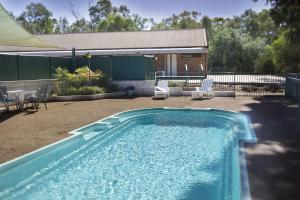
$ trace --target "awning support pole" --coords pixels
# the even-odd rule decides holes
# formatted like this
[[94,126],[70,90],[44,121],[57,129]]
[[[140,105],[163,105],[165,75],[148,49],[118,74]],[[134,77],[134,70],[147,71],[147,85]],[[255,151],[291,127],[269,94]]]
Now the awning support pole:
[[76,49],[74,48],[72,48],[72,71],[75,71],[76,69]]

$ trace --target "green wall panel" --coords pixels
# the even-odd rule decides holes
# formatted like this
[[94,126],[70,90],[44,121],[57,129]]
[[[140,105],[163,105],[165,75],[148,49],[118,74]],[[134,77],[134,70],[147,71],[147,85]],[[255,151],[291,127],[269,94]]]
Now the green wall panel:
[[28,56],[24,57],[20,56],[19,59],[19,79],[22,80],[44,79],[46,79],[51,77],[51,70],[50,61],[49,57],[36,57],[38,56],[32,57]]
[[141,56],[116,56],[112,58],[112,74],[113,80],[145,80],[145,70],[144,65],[145,61],[145,57]]
[[[0,81],[9,80],[21,80],[44,79],[53,78],[53,74],[55,74],[56,67],[61,67],[66,68],[70,70],[72,69],[72,58],[54,57],[23,56],[5,55],[0,55]],[[142,56],[92,56],[91,61],[90,59],[91,69],[94,71],[98,69],[102,71],[106,74],[112,76],[113,80],[145,80],[145,77],[148,77],[150,73],[154,71],[153,62],[153,58],[149,58]],[[87,59],[83,57],[76,57],[76,66],[78,67],[87,66]]]
[[7,81],[14,80],[18,80],[18,63],[17,56],[11,55],[0,55],[0,81]]
[[93,56],[91,60],[91,69],[95,71],[95,70],[99,69],[105,73],[105,74],[110,75],[112,74],[111,68],[112,62],[112,58],[109,56]]

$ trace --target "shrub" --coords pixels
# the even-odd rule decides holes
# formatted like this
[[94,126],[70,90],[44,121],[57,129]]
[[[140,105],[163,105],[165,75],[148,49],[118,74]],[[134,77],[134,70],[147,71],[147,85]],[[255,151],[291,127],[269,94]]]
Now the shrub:
[[74,88],[76,87],[71,87],[66,89],[64,95],[85,95],[100,94],[105,92],[105,89],[103,88],[101,88],[97,86],[81,86],[83,87]]
[[168,86],[171,87],[183,87],[184,86],[184,82],[183,82],[169,81],[169,82]]
[[280,85],[278,84],[270,84],[272,85],[265,86],[262,88],[266,91],[269,91],[273,93],[278,92],[280,92],[282,89]]
[[246,85],[241,87],[242,91],[247,92],[254,92],[258,91],[258,87],[256,86],[250,85]]
[[111,84],[107,86],[107,92],[118,92],[120,90],[118,85],[114,84]]
[[96,94],[100,94],[105,92],[105,90],[106,89],[95,86],[85,86],[78,88],[78,94],[81,95],[87,95]]
[[55,79],[56,78],[57,79],[55,89],[56,94],[59,95],[80,95],[99,94],[104,92],[105,91],[105,87],[107,84],[107,76],[106,76],[99,70],[95,72],[91,70],[89,73],[89,68],[86,66],[79,68],[73,73],[69,73],[67,69],[60,68],[60,67],[56,69]]

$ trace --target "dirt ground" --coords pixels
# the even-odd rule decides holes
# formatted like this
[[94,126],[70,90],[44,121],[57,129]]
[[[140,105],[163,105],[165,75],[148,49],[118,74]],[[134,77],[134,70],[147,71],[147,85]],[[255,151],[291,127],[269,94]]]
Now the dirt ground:
[[219,108],[234,111],[239,111],[245,113],[250,117],[258,139],[258,143],[246,145],[246,154],[252,199],[259,200],[275,200],[277,199],[288,200],[300,199],[300,116],[300,106],[284,98],[275,97],[255,98],[216,98],[208,100],[191,100],[190,97],[172,97],[166,100],[153,100],[149,97],[139,97],[130,99],[107,99],[91,101],[71,102],[64,102],[48,103],[48,111],[42,105],[39,112],[28,110],[21,113],[13,110],[8,113],[4,113],[0,114],[0,163],[4,162],[66,137],[68,137],[68,132],[87,124],[121,111],[138,108],[155,107],[188,107]]

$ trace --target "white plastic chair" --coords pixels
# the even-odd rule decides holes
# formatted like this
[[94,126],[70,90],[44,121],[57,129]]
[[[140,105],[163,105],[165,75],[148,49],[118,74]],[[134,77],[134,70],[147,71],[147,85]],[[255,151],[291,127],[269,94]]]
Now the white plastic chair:
[[169,94],[169,92],[168,81],[166,80],[162,80],[158,81],[158,83],[156,87],[155,85],[154,94],[154,98],[156,99],[160,98],[164,99],[168,98]]
[[202,98],[206,95],[208,97],[212,97],[214,96],[212,90],[213,84],[213,80],[211,79],[204,79],[202,82],[202,83],[201,87],[196,87],[196,91],[193,91],[192,93],[192,97],[193,99]]

